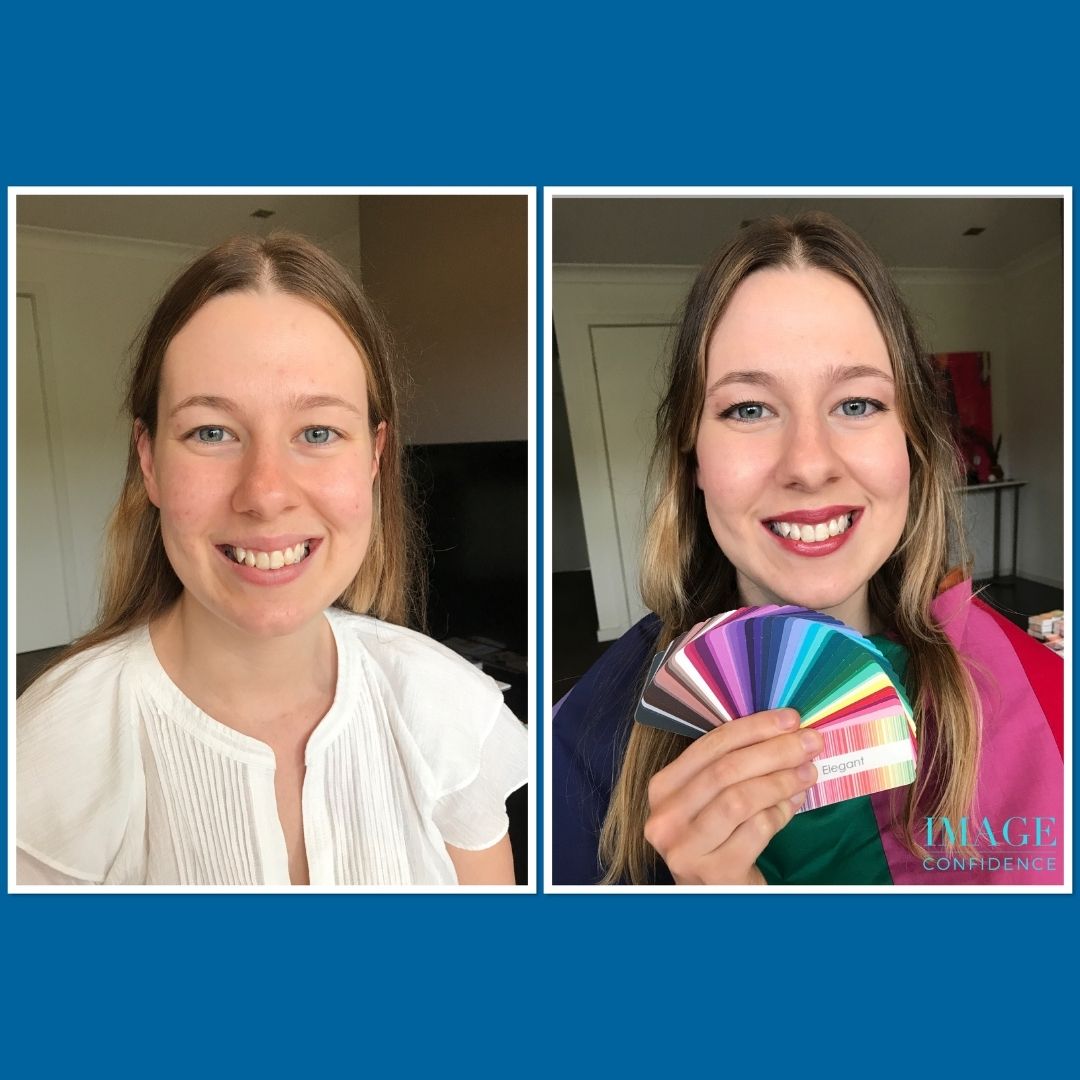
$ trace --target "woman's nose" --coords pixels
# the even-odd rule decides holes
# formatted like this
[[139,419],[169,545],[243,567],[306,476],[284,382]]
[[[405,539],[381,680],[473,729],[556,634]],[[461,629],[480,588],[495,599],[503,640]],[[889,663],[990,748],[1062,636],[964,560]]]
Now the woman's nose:
[[240,470],[233,496],[233,509],[238,512],[252,514],[268,520],[295,506],[299,502],[298,489],[292,472],[287,449],[254,443],[246,449],[240,463]]
[[814,416],[795,417],[785,431],[778,468],[778,478],[784,486],[806,490],[818,490],[839,479],[844,473],[844,463],[836,443],[837,433],[832,430],[826,418]]

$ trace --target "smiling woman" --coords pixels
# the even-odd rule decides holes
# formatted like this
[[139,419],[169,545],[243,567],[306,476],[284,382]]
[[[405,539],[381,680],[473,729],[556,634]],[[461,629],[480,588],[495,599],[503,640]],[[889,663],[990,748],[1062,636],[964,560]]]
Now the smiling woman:
[[411,550],[416,539],[404,495],[394,374],[386,332],[348,273],[321,250],[298,237],[279,233],[263,240],[239,236],[200,258],[165,292],[142,337],[128,392],[132,439],[124,488],[110,524],[100,623],[27,690],[18,707],[18,879],[21,884],[196,885],[312,885],[513,884],[504,799],[526,779],[526,736],[493,682],[460,658],[405,625],[418,617],[420,586]]
[[[706,348],[706,400],[696,437],[697,482],[714,540],[738,569],[741,595],[747,604],[791,603],[826,612],[870,634],[865,585],[897,546],[906,520],[910,469],[905,434],[897,413],[889,353],[872,311],[853,284],[822,268],[765,269],[748,277],[734,293]],[[811,573],[802,559],[816,559]],[[845,547],[845,557],[827,558]]]
[[153,438],[143,422],[136,422],[136,444],[147,495],[160,512],[162,542],[171,566],[186,586],[181,606],[195,606],[256,637],[282,637],[301,628],[345,591],[365,559],[371,529],[374,487],[387,432],[386,419],[370,424],[366,375],[354,345],[336,320],[308,300],[285,294],[230,292],[211,299],[183,327],[167,348],[158,398],[159,429]]
[[[642,596],[654,612],[615,643],[558,706],[553,726],[553,843],[555,884],[806,885],[1060,884],[1063,867],[1003,868],[963,849],[956,872],[937,872],[930,854],[946,822],[946,847],[957,847],[950,824],[978,813],[996,821],[1038,813],[1059,821],[1063,807],[1061,663],[978,601],[950,561],[964,557],[955,490],[960,476],[933,366],[919,343],[914,322],[886,268],[860,237],[830,216],[811,213],[794,220],[760,220],[744,229],[700,272],[687,299],[657,419],[652,501],[642,557]],[[654,655],[746,607],[794,604],[798,617],[821,627],[820,612],[843,623],[889,664],[911,701],[919,740],[915,779],[898,798],[896,785],[821,806],[807,797],[822,776],[846,770],[853,745],[823,756],[824,735],[789,707],[727,713],[688,744],[684,714],[718,685],[719,670],[664,683],[670,731],[632,722]],[[836,661],[823,679],[849,693]],[[753,658],[759,672],[768,662],[763,631]],[[828,733],[855,736],[857,720],[847,718]]]

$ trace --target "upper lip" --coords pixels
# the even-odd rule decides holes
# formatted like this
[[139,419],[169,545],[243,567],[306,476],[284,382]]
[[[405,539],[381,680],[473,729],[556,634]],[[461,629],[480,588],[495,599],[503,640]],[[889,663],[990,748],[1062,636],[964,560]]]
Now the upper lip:
[[762,520],[766,522],[784,521],[790,523],[813,524],[825,523],[835,518],[860,510],[860,506],[844,505],[837,505],[815,509],[800,509],[774,515]]
[[253,537],[224,541],[222,546],[241,547],[247,550],[251,550],[271,552],[294,546],[299,543],[306,543],[314,539],[310,534],[288,534],[274,537]]

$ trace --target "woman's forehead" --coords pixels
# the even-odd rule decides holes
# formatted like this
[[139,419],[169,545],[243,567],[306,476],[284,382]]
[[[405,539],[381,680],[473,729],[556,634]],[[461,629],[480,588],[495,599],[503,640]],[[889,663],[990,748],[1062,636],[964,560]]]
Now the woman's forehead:
[[181,397],[194,393],[213,393],[206,384],[229,386],[235,392],[246,389],[264,397],[276,389],[288,395],[321,394],[367,401],[366,366],[351,338],[329,313],[305,298],[276,292],[228,292],[205,303],[172,339],[166,351],[160,392],[167,397]]
[[892,374],[888,348],[873,311],[856,286],[839,275],[817,268],[770,268],[752,273],[736,287],[707,344],[706,354],[708,382],[736,369],[776,371],[792,375],[829,365],[839,369],[855,364],[880,368],[884,375]]

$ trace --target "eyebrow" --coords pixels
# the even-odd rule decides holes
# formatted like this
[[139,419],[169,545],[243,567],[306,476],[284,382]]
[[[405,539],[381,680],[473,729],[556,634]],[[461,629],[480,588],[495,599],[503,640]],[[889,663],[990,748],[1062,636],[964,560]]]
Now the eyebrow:
[[[286,402],[292,411],[306,411],[320,408],[333,407],[342,408],[353,413],[362,419],[364,415],[358,407],[345,399],[332,395],[316,395],[297,395]],[[235,415],[241,411],[236,402],[229,398],[215,395],[191,395],[177,404],[169,413],[170,418],[187,408],[202,407],[228,412]]]
[[[730,385],[737,384],[762,386],[767,389],[775,390],[781,382],[769,372],[758,370],[742,370],[730,372],[718,379],[707,388],[707,396]],[[825,372],[828,383],[837,383],[861,378],[872,377],[894,382],[891,374],[871,365],[832,366]]]

